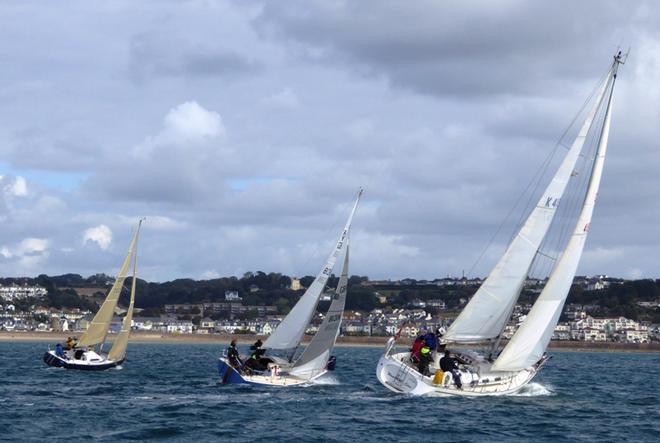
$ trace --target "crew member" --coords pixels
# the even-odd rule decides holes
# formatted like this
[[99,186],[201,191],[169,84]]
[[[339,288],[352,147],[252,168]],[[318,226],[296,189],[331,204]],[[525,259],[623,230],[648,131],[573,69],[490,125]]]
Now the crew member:
[[458,369],[458,365],[455,359],[450,356],[450,351],[445,349],[445,355],[440,361],[440,367],[443,372],[451,372],[454,382],[458,389],[462,389],[462,383],[460,377],[460,373]]
[[423,346],[420,351],[420,357],[418,365],[418,369],[421,374],[425,376],[429,376],[430,374],[429,369],[429,365],[432,360],[431,349],[427,346]]
[[227,358],[231,366],[236,369],[240,369],[242,367],[243,363],[240,358],[239,352],[236,346],[236,339],[232,339],[230,345],[227,350]]
[[414,362],[419,362],[420,360],[420,352],[422,348],[424,345],[424,338],[421,334],[414,341],[410,350],[411,354],[411,360]]

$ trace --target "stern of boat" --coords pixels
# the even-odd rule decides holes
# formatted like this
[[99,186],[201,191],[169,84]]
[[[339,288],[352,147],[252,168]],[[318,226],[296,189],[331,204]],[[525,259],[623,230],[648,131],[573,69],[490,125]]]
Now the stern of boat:
[[223,358],[218,358],[218,369],[222,384],[246,384],[248,383],[237,370],[228,363],[228,361]]

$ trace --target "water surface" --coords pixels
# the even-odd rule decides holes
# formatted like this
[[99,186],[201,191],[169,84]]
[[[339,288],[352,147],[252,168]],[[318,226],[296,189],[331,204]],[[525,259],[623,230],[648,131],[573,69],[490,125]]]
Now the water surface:
[[245,386],[223,386],[218,383],[216,359],[222,348],[212,345],[154,344],[131,344],[127,361],[121,369],[92,373],[49,368],[40,360],[46,346],[42,343],[0,343],[0,372],[3,382],[0,387],[0,440],[7,441],[248,441],[256,440],[310,442],[331,441],[408,441],[412,442],[551,441],[657,441],[660,434],[660,354],[554,352],[553,357],[532,384],[517,396],[480,398],[407,397],[389,392],[375,379],[375,366],[381,353],[380,349],[342,347],[335,350],[338,360],[337,370],[311,386],[285,389]]

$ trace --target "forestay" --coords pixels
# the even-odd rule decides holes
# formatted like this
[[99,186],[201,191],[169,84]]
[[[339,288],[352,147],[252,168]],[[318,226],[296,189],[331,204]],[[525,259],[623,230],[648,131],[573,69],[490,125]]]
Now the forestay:
[[355,212],[362,194],[362,189],[360,191],[345,226],[333,250],[316,278],[297,303],[276,329],[268,338],[264,344],[264,348],[275,349],[291,349],[298,346],[304,334],[306,328],[312,317],[321,294],[324,289],[328,279],[332,272],[338,256],[344,249],[352,221]]
[[86,331],[80,339],[79,346],[93,346],[104,342],[113,317],[114,313],[134,252],[137,240],[139,227],[131,241],[127,255],[120,269],[117,277],[105,300]]
[[601,104],[606,86],[606,81],[598,91],[594,105],[588,114],[577,136],[552,180],[528,218],[490,274],[463,310],[449,328],[442,340],[449,342],[476,342],[494,338],[500,335],[509,319],[516,301],[522,288],[536,254],[547,233],[576,164],[597,111]]
[[527,368],[536,363],[543,355],[553,334],[575,275],[585,244],[600,183],[608,141],[614,85],[619,58],[615,58],[611,74],[608,78],[611,88],[598,148],[583,206],[574,231],[555,269],[524,322],[501,353],[492,368],[497,371],[515,371]]
[[333,294],[332,301],[324,319],[318,331],[293,366],[291,373],[298,376],[303,375],[307,375],[311,377],[319,373],[325,369],[329,358],[339,333],[347,294],[349,258],[349,243],[347,238],[346,251],[342,272],[336,289]]
[[[129,306],[122,322],[122,327],[108,355],[108,359],[117,362],[123,360],[125,356],[129,338],[132,322],[135,299],[136,285],[137,253],[137,240],[134,256],[133,271],[131,289]],[[140,220],[136,234],[136,240],[138,236],[142,220]]]

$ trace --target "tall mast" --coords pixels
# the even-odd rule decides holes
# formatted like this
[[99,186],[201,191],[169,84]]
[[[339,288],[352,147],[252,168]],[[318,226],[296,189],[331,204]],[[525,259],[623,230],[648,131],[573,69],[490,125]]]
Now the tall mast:
[[598,147],[583,205],[572,235],[561,257],[542,292],[533,306],[524,322],[506,346],[491,368],[497,371],[515,371],[530,367],[542,358],[548,345],[562,310],[580,261],[588,233],[601,180],[608,141],[613,99],[613,91],[619,65],[626,62],[620,51],[614,58],[609,78],[610,90],[602,126],[599,136]]

